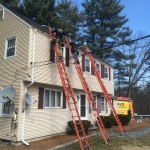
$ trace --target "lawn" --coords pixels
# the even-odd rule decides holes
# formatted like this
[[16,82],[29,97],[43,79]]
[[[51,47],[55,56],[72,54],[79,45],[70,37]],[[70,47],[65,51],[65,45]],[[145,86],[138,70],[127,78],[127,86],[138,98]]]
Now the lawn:
[[[110,144],[104,144],[102,138],[98,135],[95,136],[90,138],[89,139],[90,146],[91,150],[128,150],[126,149],[131,150],[150,150],[150,134],[148,134],[144,136],[139,138],[134,138],[120,137],[116,137],[112,136],[110,137],[111,141]],[[73,144],[63,148],[58,149],[60,150],[79,150],[79,146],[78,143],[74,143],[76,144]]]

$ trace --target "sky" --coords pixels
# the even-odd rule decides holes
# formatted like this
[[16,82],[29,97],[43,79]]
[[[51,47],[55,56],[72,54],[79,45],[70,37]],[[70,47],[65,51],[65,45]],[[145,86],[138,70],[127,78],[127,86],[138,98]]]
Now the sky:
[[[126,16],[129,20],[127,24],[126,25],[130,27],[133,32],[133,36],[134,34],[138,34],[140,32],[144,33],[146,35],[150,35],[150,0],[121,0],[121,4],[125,6],[125,7],[122,13],[123,15],[127,15]],[[83,0],[76,0],[77,4],[78,4],[80,9],[82,9],[81,3],[85,1]]]

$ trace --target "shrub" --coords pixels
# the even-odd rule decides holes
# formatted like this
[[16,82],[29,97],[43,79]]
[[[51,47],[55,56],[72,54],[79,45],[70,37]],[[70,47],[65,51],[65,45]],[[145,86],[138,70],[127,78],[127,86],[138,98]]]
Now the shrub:
[[[112,121],[110,116],[102,116],[101,118],[106,129],[107,128],[111,128],[112,126]],[[98,126],[97,123],[96,121],[96,126]]]
[[[119,114],[118,116],[122,124],[122,125],[126,125],[130,122],[131,118],[131,116],[129,115],[125,115]],[[112,124],[114,125],[118,125],[116,121],[114,116],[111,115]]]
[[[84,129],[87,135],[89,127],[91,127],[91,121],[86,120],[82,120],[82,123],[84,127]],[[68,121],[68,124],[71,129],[72,129],[73,133],[75,133],[73,121]],[[77,124],[78,130],[80,130],[80,126],[81,125]],[[75,121],[78,122],[80,121]]]

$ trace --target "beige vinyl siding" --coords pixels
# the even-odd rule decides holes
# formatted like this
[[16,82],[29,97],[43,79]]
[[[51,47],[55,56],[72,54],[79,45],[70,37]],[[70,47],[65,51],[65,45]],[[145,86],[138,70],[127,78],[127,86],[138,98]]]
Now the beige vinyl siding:
[[[71,118],[70,112],[68,108],[68,106],[66,103],[67,108],[66,109],[58,108],[48,108],[38,109],[38,93],[39,87],[49,88],[54,89],[58,89],[62,90],[63,89],[53,86],[48,86],[35,84],[35,85],[30,86],[28,89],[28,93],[32,95],[31,96],[32,102],[36,100],[37,100],[37,103],[33,104],[33,102],[26,111],[25,128],[25,139],[29,139],[46,136],[59,133],[66,132],[67,124],[68,121],[72,119]],[[21,118],[20,126],[20,130],[19,135],[21,141],[22,127],[22,120]],[[23,115],[23,113],[21,116],[22,119]]]
[[[14,99],[16,109],[19,105],[19,100],[20,84],[20,80],[24,80],[27,76],[28,68],[28,58],[29,38],[29,27],[27,26],[6,10],[5,9],[4,15],[4,19],[0,21],[0,87],[4,87],[12,84],[14,80],[13,88],[14,86],[15,88],[17,93]],[[14,57],[8,58],[5,59],[5,43],[7,38],[13,37],[15,36],[16,38],[16,54]],[[0,117],[0,126],[1,124],[4,126],[1,126],[0,131],[0,138],[7,138],[3,135],[6,135],[9,131],[10,133],[10,119],[8,118],[4,118]],[[4,133],[4,131],[8,131]],[[4,125],[5,123],[5,127]]]

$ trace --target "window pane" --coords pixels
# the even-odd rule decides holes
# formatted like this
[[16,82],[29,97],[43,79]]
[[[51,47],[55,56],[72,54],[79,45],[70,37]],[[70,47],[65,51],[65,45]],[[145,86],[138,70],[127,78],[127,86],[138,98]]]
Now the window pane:
[[85,59],[85,71],[90,72],[90,61],[87,59]]
[[56,107],[61,107],[61,92],[59,91],[57,91],[57,96],[56,103]]
[[86,115],[86,111],[85,106],[81,106],[81,117],[85,117]]
[[101,103],[101,111],[104,111],[104,103]]
[[49,107],[49,92],[50,94],[49,90],[45,90],[45,103],[44,101],[45,107]]
[[3,103],[3,114],[8,115],[9,115],[11,111],[10,106],[10,102],[5,102],[7,103]]
[[86,66],[86,71],[89,72],[90,72],[90,67]]
[[15,55],[15,48],[16,42],[16,38],[14,37],[15,38],[7,39],[7,48],[6,57],[13,56]]
[[51,107],[55,107],[55,91],[51,91]]
[[12,56],[14,56],[15,52],[15,48],[9,48],[11,49],[7,49],[7,57]]
[[8,48],[16,47],[15,46],[15,38],[13,39],[8,39]]

